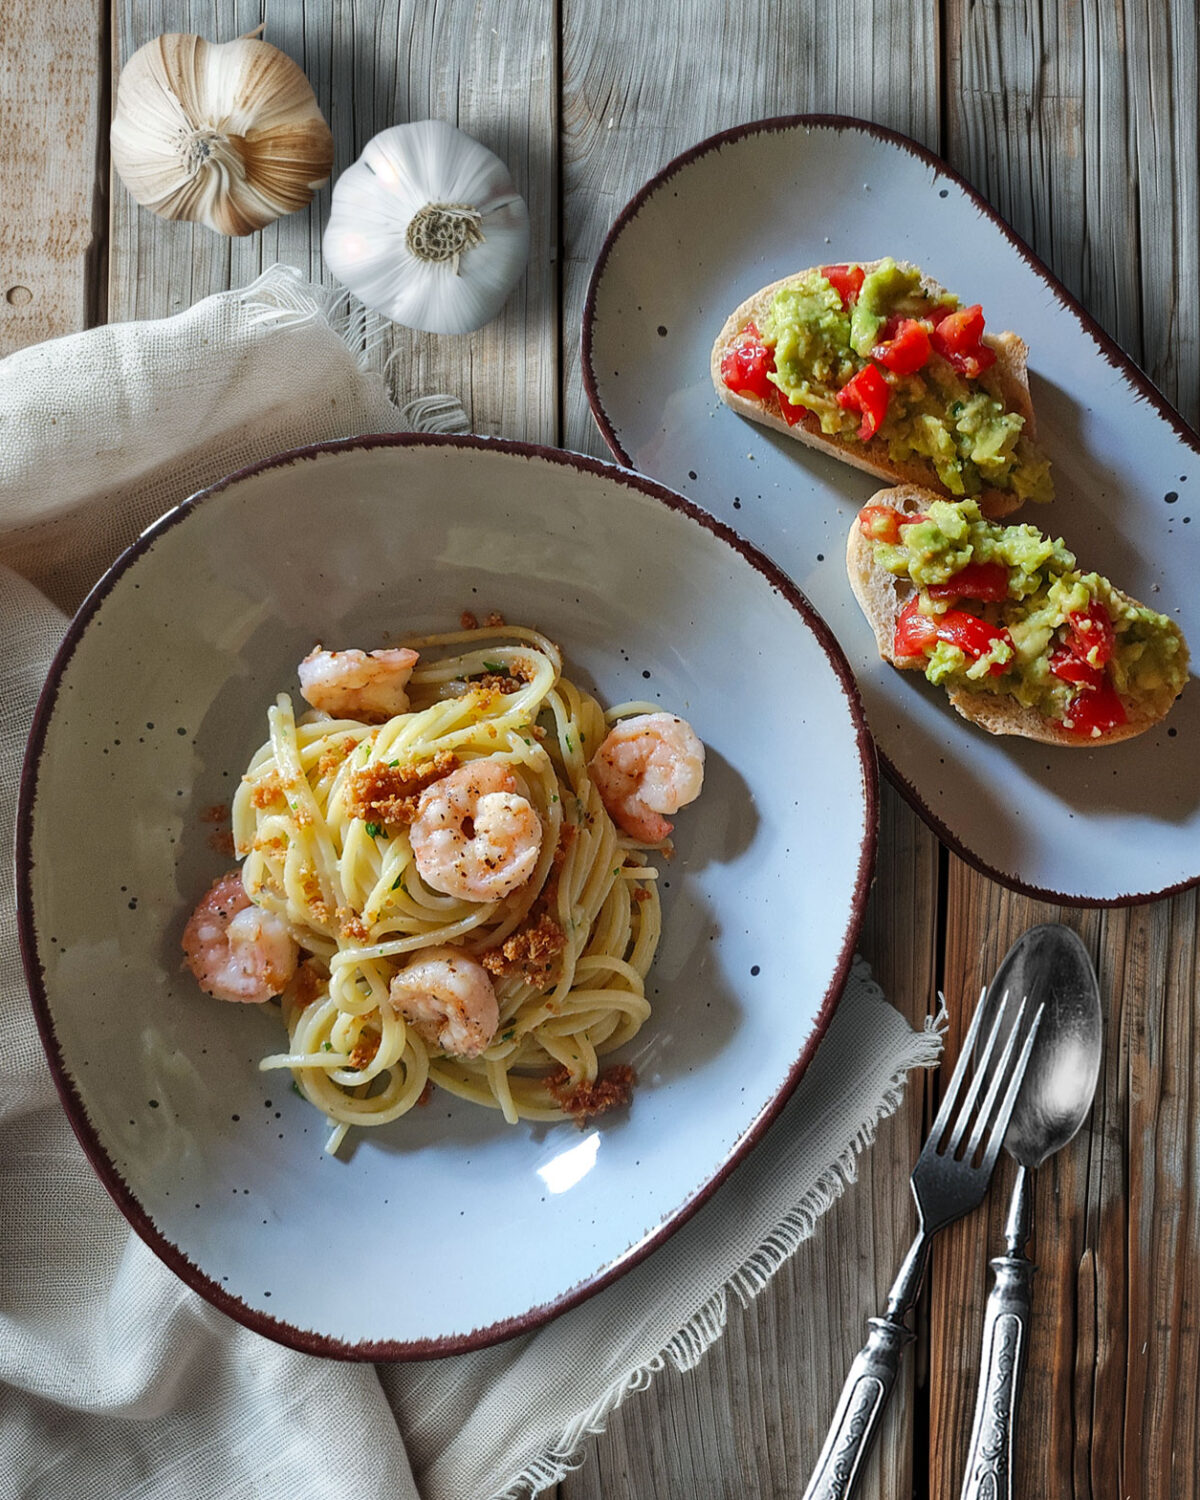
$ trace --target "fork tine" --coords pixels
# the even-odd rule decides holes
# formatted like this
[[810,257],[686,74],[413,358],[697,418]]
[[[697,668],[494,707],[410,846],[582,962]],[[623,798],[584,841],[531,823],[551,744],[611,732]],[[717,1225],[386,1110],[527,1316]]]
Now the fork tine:
[[1045,1009],[1044,1001],[1035,1014],[1027,1037],[1017,1063],[1016,1068],[987,1143],[981,1170],[989,1174],[1003,1142],[1022,1083],[1027,1065]]
[[[953,1130],[945,1144],[945,1151],[956,1154],[977,1101],[986,1081],[990,1081],[992,1077],[992,1062],[998,1041],[1008,1014],[1009,992],[1005,991],[995,1015],[983,1052],[977,1060],[970,1087],[957,1112]],[[1002,1075],[1009,1053],[1007,1048],[998,1070]],[[1014,1031],[1010,1030],[1006,1039],[1010,1050]]]
[[[998,1099],[1009,1075],[1009,1064],[1017,1042],[1028,997],[1021,1000],[1012,1024],[1003,1053],[993,1072],[988,1090],[980,1107],[963,1159],[971,1162],[993,1120]],[[959,1132],[960,1140],[966,1125],[966,1119],[964,1115]],[[1005,1004],[1009,996],[1005,993]],[[1021,1069],[1016,1076],[1021,1077]]]
[[960,1051],[959,1056],[926,1141],[926,1149],[936,1150],[938,1142],[952,1116],[960,1090],[964,1081],[972,1052],[982,1023],[983,1003],[986,992],[985,986],[981,991],[974,1015]]

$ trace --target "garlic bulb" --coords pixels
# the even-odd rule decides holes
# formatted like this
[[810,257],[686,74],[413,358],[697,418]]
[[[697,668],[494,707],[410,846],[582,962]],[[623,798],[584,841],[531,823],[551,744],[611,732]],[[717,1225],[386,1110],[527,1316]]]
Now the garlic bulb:
[[333,158],[333,140],[305,74],[287,55],[265,42],[248,37],[212,45],[199,36],[167,33],[137,49],[121,72],[111,135],[112,160],[119,175],[135,200],[165,218],[200,221],[227,235],[244,235],[310,203],[314,190],[328,180]]
[[480,327],[495,316],[527,264],[529,246],[529,214],[504,164],[491,151],[448,123],[431,120],[395,126],[373,137],[359,158],[336,182],[322,249],[329,268],[367,307],[402,325],[435,333],[463,333]]

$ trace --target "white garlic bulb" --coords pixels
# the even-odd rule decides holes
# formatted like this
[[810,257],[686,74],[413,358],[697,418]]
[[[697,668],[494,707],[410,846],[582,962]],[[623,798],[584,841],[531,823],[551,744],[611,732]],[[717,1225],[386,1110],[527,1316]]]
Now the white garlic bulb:
[[367,307],[402,325],[434,333],[462,333],[481,327],[497,314],[525,267],[529,251],[529,215],[505,165],[487,148],[446,122],[430,120],[391,127],[372,138],[359,158],[336,182],[322,249],[329,268]]
[[165,218],[199,221],[226,235],[244,235],[310,203],[314,190],[328,179],[333,159],[333,139],[302,69],[277,47],[249,37],[214,45],[195,35],[166,34],[140,47],[121,71],[111,134],[112,163],[136,201]]

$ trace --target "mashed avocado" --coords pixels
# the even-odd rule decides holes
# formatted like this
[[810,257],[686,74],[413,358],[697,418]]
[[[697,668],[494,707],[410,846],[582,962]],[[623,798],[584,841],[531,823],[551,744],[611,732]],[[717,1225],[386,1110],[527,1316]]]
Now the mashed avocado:
[[[952,609],[963,609],[1006,631],[1009,639],[975,659],[953,644],[940,639],[927,659],[926,676],[934,683],[1011,696],[1050,719],[1061,721],[1081,687],[1053,672],[1050,661],[1072,636],[1073,623],[1098,604],[1113,626],[1111,656],[1094,647],[1084,659],[1105,670],[1114,689],[1136,717],[1163,715],[1187,682],[1188,654],[1181,632],[1172,620],[1127,597],[1097,573],[1082,573],[1061,539],[1050,539],[1029,525],[999,525],[983,520],[976,501],[931,501],[921,521],[901,527],[899,543],[875,542],[874,560],[887,571],[918,586],[920,613],[934,618]],[[1008,598],[984,604],[968,598],[931,598],[925,590],[946,584],[967,565],[999,563],[1008,572]],[[992,664],[1003,664],[1003,671],[992,674]]]
[[1023,417],[1005,406],[998,381],[989,369],[969,379],[935,351],[921,368],[905,374],[872,361],[872,350],[899,318],[925,322],[930,328],[959,304],[949,293],[936,302],[922,290],[919,270],[899,266],[889,257],[867,275],[847,307],[840,293],[818,269],[777,291],[760,329],[765,343],[774,349],[775,371],[771,378],[791,403],[804,406],[818,417],[822,432],[856,444],[861,414],[838,403],[838,392],[871,362],[890,387],[886,413],[870,444],[884,445],[893,463],[927,459],[950,494],[970,497],[990,488],[1014,492],[1021,500],[1049,500],[1053,494],[1048,462],[1023,432]]

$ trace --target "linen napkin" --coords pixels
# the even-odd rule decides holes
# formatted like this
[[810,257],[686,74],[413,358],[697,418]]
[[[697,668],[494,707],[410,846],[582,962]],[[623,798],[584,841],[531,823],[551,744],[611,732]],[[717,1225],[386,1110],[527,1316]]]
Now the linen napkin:
[[[688,1369],[721,1334],[729,1295],[745,1301],[762,1289],[849,1180],[880,1119],[897,1107],[908,1069],[935,1063],[941,1042],[934,1029],[914,1033],[858,964],[814,1064],[766,1140],[685,1227],[619,1282],[541,1330],[492,1349],[431,1362],[373,1367],[318,1359],[277,1346],[215,1311],[174,1276],[131,1231],[92,1172],[63,1115],[35,1032],[16,945],[12,869],[6,865],[0,890],[0,1398],[0,1497],[154,1500],[355,1495],[360,1500],[475,1500],[537,1493],[565,1474],[615,1407],[668,1362]],[[362,321],[288,267],[274,267],[248,288],[211,297],[169,320],[106,326],[0,359],[0,793],[0,835],[10,848],[20,762],[36,696],[71,611],[111,561],[152,519],[196,489],[277,450],[367,431],[465,427],[460,407],[439,397],[401,412],[364,362]]]

